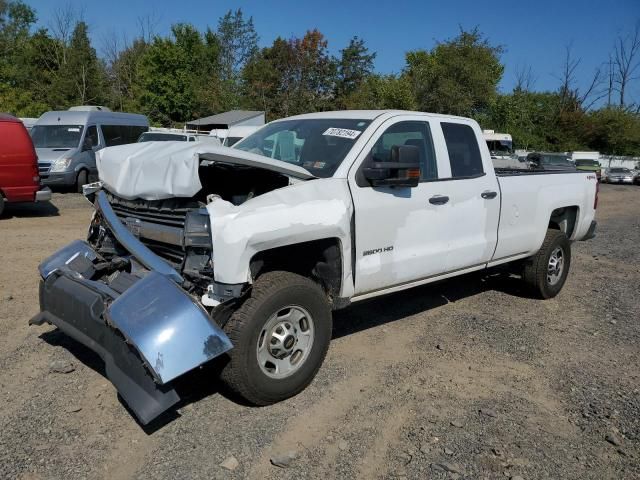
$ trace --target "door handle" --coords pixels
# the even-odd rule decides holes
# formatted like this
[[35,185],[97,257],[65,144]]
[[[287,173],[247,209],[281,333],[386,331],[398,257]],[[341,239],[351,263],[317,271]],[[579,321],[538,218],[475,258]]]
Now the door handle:
[[449,196],[435,195],[429,199],[429,203],[430,203],[434,205],[443,205],[449,202]]
[[481,197],[485,199],[492,199],[496,197],[497,196],[497,192],[493,191],[488,191],[488,190],[481,193]]

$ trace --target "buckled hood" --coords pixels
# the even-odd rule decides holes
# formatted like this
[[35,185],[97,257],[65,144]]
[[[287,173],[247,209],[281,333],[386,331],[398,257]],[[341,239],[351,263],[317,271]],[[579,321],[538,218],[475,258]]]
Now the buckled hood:
[[141,198],[147,200],[157,200],[175,197],[193,197],[202,187],[198,173],[199,166],[208,162],[233,164],[265,169],[281,173],[292,178],[303,179],[315,178],[312,174],[302,167],[248,152],[232,148],[201,143],[173,142],[147,142],[107,148],[99,151],[96,156],[96,162],[100,178],[107,190],[125,199]]

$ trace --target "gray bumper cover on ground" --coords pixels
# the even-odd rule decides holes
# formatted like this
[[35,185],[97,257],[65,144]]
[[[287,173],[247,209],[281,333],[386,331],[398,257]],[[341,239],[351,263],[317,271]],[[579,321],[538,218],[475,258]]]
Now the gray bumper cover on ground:
[[40,293],[41,313],[31,320],[32,324],[50,323],[98,354],[105,362],[106,374],[141,422],[145,424],[176,403],[180,398],[168,382],[231,349],[232,345],[227,336],[200,306],[170,278],[155,271],[150,271],[120,295],[103,282],[92,280],[83,276],[98,255],[86,242],[74,241],[42,262],[39,268],[43,280]]

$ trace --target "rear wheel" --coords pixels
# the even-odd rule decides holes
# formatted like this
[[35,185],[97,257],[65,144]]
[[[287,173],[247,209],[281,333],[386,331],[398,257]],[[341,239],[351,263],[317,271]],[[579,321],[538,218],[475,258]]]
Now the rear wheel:
[[253,287],[250,296],[231,317],[224,328],[234,347],[228,354],[230,360],[221,373],[221,377],[230,390],[254,405],[265,405],[277,402],[293,396],[301,391],[313,380],[325,357],[330,342],[332,327],[331,312],[325,292],[316,283],[305,277],[288,272],[268,272],[257,279]]
[[77,178],[76,186],[78,194],[83,192],[82,186],[88,183],[88,173],[86,170],[82,170],[78,173]]
[[525,261],[523,275],[523,279],[529,286],[535,296],[544,299],[555,297],[561,290],[566,280],[570,268],[571,258],[570,242],[564,233],[558,230],[552,229],[548,229],[542,247],[536,254]]
[[0,194],[0,217],[3,213],[5,208],[5,202],[3,197],[1,193]]

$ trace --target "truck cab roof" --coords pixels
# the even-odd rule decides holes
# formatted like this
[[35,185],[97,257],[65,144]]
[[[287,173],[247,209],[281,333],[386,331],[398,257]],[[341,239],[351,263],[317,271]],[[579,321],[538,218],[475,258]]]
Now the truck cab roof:
[[352,110],[330,111],[310,113],[291,116],[281,120],[328,119],[352,119],[373,120],[382,117],[386,118],[398,115],[422,115],[434,118],[468,120],[467,118],[458,116],[424,112],[390,109],[385,109],[383,110]]

